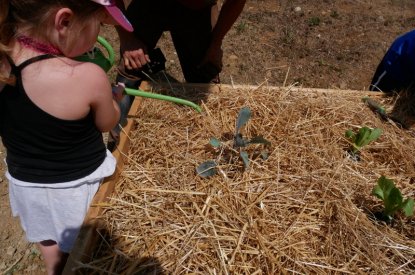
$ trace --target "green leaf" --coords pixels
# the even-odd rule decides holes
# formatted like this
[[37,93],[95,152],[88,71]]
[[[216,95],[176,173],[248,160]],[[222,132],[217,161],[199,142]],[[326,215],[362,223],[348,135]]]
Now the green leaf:
[[374,195],[378,198],[382,200],[384,200],[384,193],[381,187],[377,185],[377,186],[374,187],[372,191],[372,195]]
[[380,199],[383,200],[388,197],[390,192],[395,186],[392,180],[389,179],[384,176],[381,176],[377,181],[377,186],[374,187],[371,193]]
[[368,138],[370,140],[368,141],[373,141],[379,138],[382,133],[382,130],[378,128],[374,128],[376,129],[372,129],[370,134]]
[[355,142],[355,135],[353,131],[351,130],[347,130],[345,133],[345,137],[351,139],[352,142]]
[[261,136],[258,136],[251,138],[252,139],[248,142],[251,144],[260,144],[271,145],[271,143],[267,140]]
[[405,215],[406,216],[408,217],[413,216],[414,212],[414,200],[411,198],[409,198],[404,201],[402,205],[402,209]]
[[213,137],[214,138],[211,138],[209,143],[215,148],[217,148],[221,146],[221,142],[217,139]]
[[373,129],[366,127],[364,127],[359,130],[359,134],[361,131],[362,133],[360,137],[356,142],[356,145],[360,147],[366,146],[367,145],[372,141],[376,140],[381,135],[382,131],[382,130],[378,128]]
[[401,193],[398,188],[394,187],[395,188],[392,188],[389,194],[384,201],[384,204],[385,208],[384,212],[386,215],[393,216],[396,211],[400,209],[401,209],[403,199]]
[[395,188],[395,184],[394,184],[393,180],[389,179],[384,176],[382,176],[378,179],[378,183],[381,188],[383,191],[384,195],[383,199],[388,198],[392,189]]
[[411,198],[407,199],[404,201],[401,193],[399,189],[395,185],[393,181],[389,179],[382,175],[377,182],[378,184],[372,189],[372,194],[379,198],[383,200],[384,206],[384,212],[383,210],[384,215],[392,219],[396,211],[402,210],[407,217],[414,215],[414,200]]
[[367,145],[372,141],[376,140],[380,135],[381,134],[381,130],[377,128],[376,129],[372,129],[368,128],[368,130],[366,130],[360,142],[359,146],[362,147]]
[[369,136],[370,134],[370,129],[367,127],[364,127],[360,128],[356,136],[355,145],[360,149],[362,147]]
[[236,123],[236,134],[238,134],[240,130],[248,121],[250,119],[251,113],[250,109],[248,107],[244,107],[240,110]]
[[240,155],[243,161],[245,169],[247,169],[249,167],[250,161],[248,157],[248,153],[246,151],[242,151],[241,150]]
[[216,162],[212,160],[207,160],[209,161],[204,162],[197,167],[196,170],[198,175],[205,178],[208,177],[215,175],[217,173],[216,166],[217,166]]
[[347,130],[345,134],[347,138],[351,139],[352,145],[352,151],[353,153],[357,153],[362,147],[367,145],[372,141],[376,140],[381,135],[382,131],[381,129],[377,128],[373,129],[366,127],[361,127],[355,135],[351,130]]

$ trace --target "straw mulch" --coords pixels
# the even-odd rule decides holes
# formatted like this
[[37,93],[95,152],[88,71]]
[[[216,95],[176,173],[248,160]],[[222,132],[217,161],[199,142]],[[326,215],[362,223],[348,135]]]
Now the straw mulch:
[[[414,181],[415,177],[414,157],[415,153],[415,141],[412,130],[404,130],[391,123],[383,121],[360,100],[369,92],[335,91],[307,91],[285,88],[277,89],[264,86],[257,88],[223,88],[211,92],[202,105],[204,112],[199,114],[189,108],[157,100],[144,100],[137,116],[137,130],[129,134],[133,145],[128,154],[129,162],[103,216],[108,238],[102,242],[95,260],[86,265],[92,270],[118,274],[278,274],[282,273],[307,274],[415,274],[415,219],[398,216],[390,226],[374,219],[372,213],[382,209],[381,201],[370,194],[381,174],[393,180],[405,197],[415,197]],[[237,114],[244,105],[251,109],[252,117],[242,132],[245,137],[262,135],[271,142],[269,159],[265,161],[253,157],[254,145],[246,150],[253,159],[249,170],[243,171],[243,161],[223,163],[219,174],[207,179],[197,176],[194,169],[205,160],[217,158],[217,153],[208,145],[211,136],[224,140],[234,132]],[[353,160],[347,155],[348,142],[344,135],[348,128],[356,131],[363,126],[382,128],[383,133],[379,139],[362,149],[360,161]],[[374,97],[392,110],[393,99]]]

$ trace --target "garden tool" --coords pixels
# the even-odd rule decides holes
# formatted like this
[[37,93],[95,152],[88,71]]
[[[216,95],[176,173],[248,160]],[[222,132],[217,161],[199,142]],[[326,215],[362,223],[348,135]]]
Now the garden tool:
[[363,97],[362,100],[374,113],[378,114],[383,121],[386,121],[390,123],[398,125],[404,128],[406,128],[402,122],[398,119],[395,117],[388,114],[387,113],[385,108],[379,103],[375,100],[371,98],[367,97]]
[[154,74],[160,72],[164,72],[166,59],[160,48],[155,48],[149,52],[149,57],[151,61],[152,62],[149,62],[144,65],[143,72],[147,74]]
[[382,119],[383,120],[387,121],[388,120],[388,116],[384,107],[382,106],[377,102],[373,99],[368,97],[363,97],[362,100],[372,111],[379,115]]

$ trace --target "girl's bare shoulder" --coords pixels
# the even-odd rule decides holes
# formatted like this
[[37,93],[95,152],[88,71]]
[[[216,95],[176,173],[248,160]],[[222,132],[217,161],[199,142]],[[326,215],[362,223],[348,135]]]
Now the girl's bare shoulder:
[[89,62],[81,62],[67,58],[56,60],[54,63],[55,68],[48,68],[53,73],[49,77],[56,77],[55,81],[65,83],[70,83],[69,85],[73,87],[77,87],[82,86],[83,90],[87,90],[93,93],[97,91],[101,91],[104,89],[110,89],[110,84],[109,79],[105,71],[97,65],[93,63]]
[[61,65],[66,65],[67,72],[73,73],[73,77],[82,77],[89,78],[94,77],[103,78],[107,78],[107,76],[105,72],[102,68],[95,64],[91,62],[82,62],[75,60],[67,58],[66,58],[59,61],[63,64]]

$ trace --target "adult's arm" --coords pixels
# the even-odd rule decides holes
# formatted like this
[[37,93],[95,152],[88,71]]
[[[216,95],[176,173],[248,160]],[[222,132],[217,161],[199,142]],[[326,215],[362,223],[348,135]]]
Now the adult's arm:
[[208,62],[212,63],[220,68],[222,67],[222,52],[221,48],[222,44],[224,38],[228,32],[240,15],[245,5],[246,0],[226,0],[222,6],[219,14],[218,19],[213,29],[212,34],[212,39],[211,44],[204,59],[203,63]]
[[213,39],[212,43],[221,44],[225,36],[233,25],[240,15],[245,5],[246,0],[226,0],[222,6],[217,22],[213,30]]
[[[133,32],[129,32],[125,30],[119,26],[115,26],[117,32],[120,40],[120,53],[123,59],[124,65],[125,68],[130,70],[135,69],[140,69],[144,65],[150,61],[149,57],[147,53],[147,48],[145,44],[141,40],[137,39]],[[117,6],[123,11],[124,15],[126,11],[124,1],[120,0],[116,0]]]

